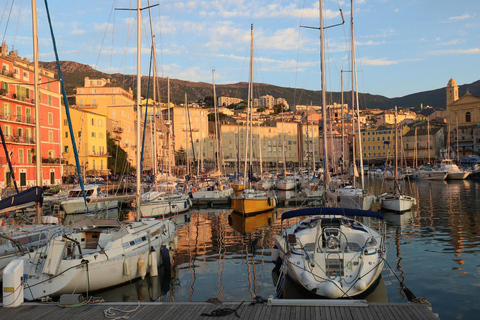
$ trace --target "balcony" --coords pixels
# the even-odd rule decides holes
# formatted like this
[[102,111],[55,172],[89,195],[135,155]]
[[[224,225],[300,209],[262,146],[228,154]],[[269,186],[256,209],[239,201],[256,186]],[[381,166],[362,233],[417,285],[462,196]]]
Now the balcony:
[[0,114],[0,120],[10,121],[15,122],[32,125],[36,124],[35,123],[34,118],[31,116],[14,115],[12,114],[7,113],[3,114]]
[[98,108],[98,104],[80,104],[76,106],[79,108],[84,109],[94,109]]
[[26,137],[14,135],[6,135],[8,134],[4,135],[5,141],[5,142],[9,143],[22,144],[35,144],[35,140],[34,139],[30,137]]
[[119,133],[123,133],[124,129],[123,131],[123,128],[116,126],[117,127],[113,127],[113,132]]
[[92,152],[88,155],[91,157],[108,157],[109,155],[108,153],[104,152]]
[[42,158],[42,163],[45,164],[59,164],[61,163],[60,158]]

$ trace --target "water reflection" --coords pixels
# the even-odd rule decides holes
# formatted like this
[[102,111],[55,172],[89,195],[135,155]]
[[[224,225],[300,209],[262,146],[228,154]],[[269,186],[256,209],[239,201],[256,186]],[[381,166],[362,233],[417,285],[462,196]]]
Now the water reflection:
[[[435,313],[439,313],[441,318],[451,318],[475,319],[480,311],[475,302],[480,293],[480,264],[478,260],[480,249],[480,182],[476,181],[402,181],[402,189],[418,198],[415,210],[401,214],[385,213],[389,244],[387,260],[395,273],[417,297],[428,297]],[[139,297],[147,301],[158,299],[165,301],[205,301],[209,298],[217,298],[222,301],[252,301],[252,296],[259,295],[266,298],[276,293],[272,279],[273,264],[269,261],[273,243],[273,236],[279,232],[282,212],[295,206],[291,203],[289,208],[278,208],[274,213],[245,218],[231,213],[231,210],[208,210],[192,211],[186,216],[178,216],[178,248],[174,257],[174,268],[168,282],[164,279],[145,279],[112,289],[115,293],[103,292],[102,296],[108,301],[136,301]],[[377,287],[388,292],[377,301],[401,302],[407,300],[393,273],[385,270],[382,280]],[[367,179],[366,189],[377,195],[385,187],[380,179]]]

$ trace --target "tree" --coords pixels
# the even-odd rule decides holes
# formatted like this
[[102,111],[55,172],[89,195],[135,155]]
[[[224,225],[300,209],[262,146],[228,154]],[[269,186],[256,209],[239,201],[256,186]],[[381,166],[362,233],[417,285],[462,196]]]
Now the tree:
[[129,166],[131,165],[128,161],[128,156],[127,152],[120,147],[111,137],[109,132],[107,132],[107,151],[110,156],[108,158],[108,169],[114,174],[125,173],[125,169],[129,167],[131,172],[134,168]]
[[175,163],[179,165],[185,165],[186,163],[186,153],[182,146],[178,151],[175,152]]

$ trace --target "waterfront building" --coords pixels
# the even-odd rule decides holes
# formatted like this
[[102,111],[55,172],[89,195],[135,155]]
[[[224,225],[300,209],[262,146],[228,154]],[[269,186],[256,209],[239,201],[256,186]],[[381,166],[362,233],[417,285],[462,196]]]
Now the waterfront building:
[[[174,150],[177,154],[180,150],[187,151],[186,155],[191,163],[194,159],[198,161],[205,159],[213,161],[215,149],[214,148],[214,135],[209,133],[208,111],[209,110],[197,107],[188,107],[188,117],[185,106],[176,106],[170,109],[170,118],[172,121],[172,130],[174,145]],[[214,127],[212,127],[212,132],[214,132]]]
[[84,87],[77,87],[75,98],[77,108],[87,110],[105,116],[107,120],[107,130],[118,145],[128,153],[128,160],[134,167],[136,163],[136,111],[134,110],[135,102],[133,99],[133,93],[131,89],[127,90],[114,85],[107,79],[91,79],[85,76],[84,83]]
[[[107,120],[105,115],[100,114],[73,106],[70,109],[70,114],[73,131],[75,135],[75,141],[82,172],[87,175],[106,175],[110,173],[108,169],[108,158],[106,138],[107,132]],[[63,145],[63,158],[66,166],[65,175],[70,175],[75,173],[75,165],[76,165],[69,128],[68,121],[64,114],[62,123]]]
[[[384,125],[380,126],[367,127],[361,130],[362,148],[364,164],[383,164],[387,160],[393,160],[395,143],[395,132],[394,125]],[[399,154],[398,157],[402,159],[402,136],[406,134],[410,129],[408,126],[399,124],[397,129],[399,138],[398,145]],[[356,157],[359,158],[358,148],[356,148]]]
[[[260,145],[261,147],[261,154],[264,170],[273,169],[283,170],[283,157],[283,148],[285,148],[285,156],[288,169],[299,166],[299,140],[300,125],[298,122],[286,121],[265,122],[259,126],[257,121],[253,126],[253,142],[252,154],[255,171],[259,169],[260,153]],[[250,144],[246,147],[246,125],[238,123],[236,124],[222,124],[221,128],[223,147],[223,151],[225,162],[229,167],[235,167],[235,163],[239,160],[242,168],[245,160],[245,151],[247,150],[247,157],[250,157]]]
[[449,148],[454,154],[457,161],[465,156],[476,155],[480,155],[480,97],[474,96],[468,91],[459,99],[458,86],[456,82],[453,78],[449,80],[446,89],[446,98],[447,120],[449,130]]
[[[0,48],[0,103],[1,107],[0,122],[13,168],[18,187],[30,187],[36,185],[36,155],[35,142],[38,137],[35,136],[35,126],[38,120],[40,127],[40,134],[42,169],[42,185],[56,185],[61,183],[62,170],[61,157],[61,140],[60,123],[62,116],[62,110],[60,88],[60,84],[54,77],[54,73],[44,69],[39,70],[39,96],[40,119],[35,119],[35,98],[33,90],[34,76],[34,66],[27,58],[22,58],[13,50],[9,52],[5,41]],[[9,168],[3,150],[0,159],[0,188],[13,187],[12,180],[12,173]]]
[[445,135],[444,127],[436,127],[425,122],[413,124],[407,134],[406,132],[402,138],[403,142],[403,151],[404,155],[403,157],[409,165],[433,164],[435,159],[440,158],[440,152],[445,146]]

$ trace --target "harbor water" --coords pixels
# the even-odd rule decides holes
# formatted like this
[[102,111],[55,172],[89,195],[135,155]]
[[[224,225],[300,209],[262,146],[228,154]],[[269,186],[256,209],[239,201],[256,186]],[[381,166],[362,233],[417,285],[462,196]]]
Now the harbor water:
[[[459,181],[432,181],[402,182],[404,189],[417,197],[418,201],[414,210],[402,214],[384,213],[387,222],[388,242],[387,263],[377,287],[365,298],[370,301],[409,302],[399,283],[400,279],[415,296],[428,299],[434,312],[439,314],[441,319],[478,319],[480,308],[477,302],[480,295],[480,182],[469,180]],[[136,281],[94,294],[106,301],[242,301],[251,302],[257,295],[265,299],[275,294],[276,275],[272,271],[274,267],[270,257],[274,235],[280,231],[280,215],[292,207],[245,218],[224,209],[210,209],[194,210],[175,217],[178,227],[178,248],[173,256],[172,267],[160,269],[159,276]],[[394,185],[384,184],[381,179],[366,178],[366,189],[377,195]],[[305,298],[304,293],[287,281],[282,297]]]

